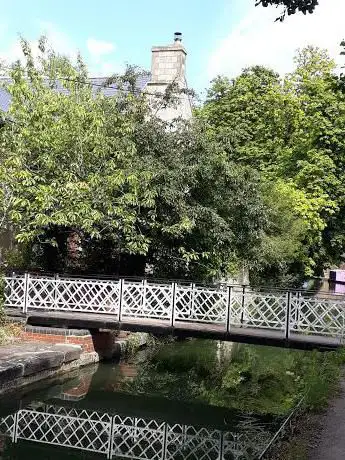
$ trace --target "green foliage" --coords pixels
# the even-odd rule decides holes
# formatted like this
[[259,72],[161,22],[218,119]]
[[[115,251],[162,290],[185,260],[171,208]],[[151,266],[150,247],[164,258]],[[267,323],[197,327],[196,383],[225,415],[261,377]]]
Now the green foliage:
[[270,5],[275,6],[282,6],[284,7],[282,15],[276,19],[282,21],[285,19],[286,14],[291,15],[297,12],[301,12],[304,14],[309,13],[313,13],[316,7],[319,3],[318,0],[256,0],[256,6],[259,5],[266,7]]
[[[15,122],[3,128],[1,142],[1,181],[9,196],[10,209],[7,216],[17,229],[17,241],[25,243],[42,237],[44,230],[54,227],[73,228],[97,238],[104,228],[121,231],[123,243],[129,250],[143,252],[147,250],[147,240],[134,230],[138,217],[138,207],[147,208],[152,201],[149,185],[152,178],[151,171],[141,171],[139,184],[139,171],[134,170],[131,164],[135,149],[131,136],[133,117],[141,118],[144,110],[140,108],[139,101],[131,105],[132,114],[125,113],[130,98],[106,99],[100,94],[93,95],[92,86],[87,84],[85,68],[81,60],[74,66],[66,59],[43,47],[38,66],[35,64],[28,44],[23,39],[22,47],[26,60],[25,65],[15,64],[10,75],[12,81],[7,88],[11,95],[12,101],[9,114]],[[64,93],[53,90],[56,84],[61,84]],[[50,243],[57,244],[53,238]]]
[[[87,69],[80,57],[75,64],[49,49],[42,38],[38,60],[34,60],[28,43],[22,39],[22,49],[25,57],[24,64],[15,63],[10,73],[11,81],[7,86],[12,98],[9,116],[13,121],[0,130],[0,192],[6,208],[3,224],[15,227],[17,241],[31,248],[32,258],[39,267],[50,270],[86,270],[117,272],[121,261],[133,266],[134,274],[142,274],[146,264],[152,266],[153,274],[160,276],[196,277],[206,279],[222,274],[252,258],[261,239],[266,222],[266,209],[260,189],[260,178],[250,165],[239,165],[229,159],[221,143],[208,135],[203,122],[196,120],[189,123],[181,120],[167,123],[155,117],[148,105],[146,97],[132,92],[138,75],[137,70],[130,67],[124,75],[111,77],[106,84],[116,83],[120,91],[113,97],[105,97],[88,83]],[[71,238],[77,241],[80,252],[71,254]],[[169,104],[170,96],[163,103]]]
[[148,363],[142,367],[134,381],[130,383],[128,389],[132,391],[155,393],[184,400],[198,400],[214,405],[238,409],[245,412],[253,412],[263,414],[287,414],[304,395],[305,404],[309,409],[317,410],[325,406],[329,397],[337,388],[341,366],[344,362],[344,355],[343,351],[326,353],[281,349],[262,346],[241,345],[231,344],[231,351],[221,349],[227,344],[217,347],[217,342],[192,340],[187,342],[177,343],[163,346],[153,353]]
[[160,348],[157,352],[153,354],[152,362],[156,367],[159,372],[175,372],[179,373],[188,372],[192,369],[200,377],[207,377],[212,373],[216,365],[216,342],[210,344],[206,342],[188,341],[186,342],[176,343]]
[[269,223],[265,228],[265,233],[252,274],[255,280],[264,280],[272,277],[289,282],[296,281],[303,273],[308,276],[321,273],[324,267],[338,262],[345,248],[342,228],[344,224],[344,146],[345,101],[342,80],[334,75],[334,63],[324,51],[311,47],[298,51],[295,60],[295,70],[282,81],[274,71],[257,66],[244,70],[241,75],[233,80],[219,77],[213,82],[203,108],[196,115],[207,123],[209,135],[222,143],[230,159],[238,164],[248,165],[260,171]]
[[147,338],[143,341],[142,333],[132,333],[126,338],[126,342],[125,353],[127,357],[130,357],[137,353],[139,349],[143,346],[143,342],[147,346],[154,346],[153,338],[151,338],[147,333]]
[[[138,70],[129,66],[124,75],[113,76],[106,84],[116,83],[120,90],[116,96],[106,98],[89,83],[86,68],[80,57],[75,63],[49,49],[42,38],[38,60],[34,61],[28,42],[21,40],[25,62],[13,64],[8,87],[12,100],[9,117],[13,120],[0,129],[0,193],[3,205],[2,227],[15,227],[17,238],[30,256],[19,259],[9,255],[16,265],[62,271],[69,270],[142,275],[146,267],[150,267],[152,274],[161,277],[197,278],[209,280],[248,268],[253,283],[297,284],[302,277],[321,273],[324,267],[339,262],[345,249],[344,225],[345,95],[343,80],[333,74],[334,64],[323,51],[310,47],[297,52],[295,70],[283,80],[274,71],[258,66],[246,69],[235,80],[219,77],[213,82],[204,106],[196,112],[196,119],[190,122],[179,120],[167,124],[154,116],[144,95],[134,92]],[[175,97],[174,89],[170,88],[165,104]],[[80,250],[71,253],[71,238]]]

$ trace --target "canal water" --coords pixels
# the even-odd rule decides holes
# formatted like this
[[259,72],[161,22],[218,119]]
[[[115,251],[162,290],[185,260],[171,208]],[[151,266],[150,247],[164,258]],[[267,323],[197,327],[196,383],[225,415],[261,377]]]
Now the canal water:
[[[63,377],[64,381],[44,382],[31,391],[4,398],[0,402],[0,459],[87,459],[100,458],[154,460],[253,460],[259,457],[283,422],[294,403],[292,395],[281,387],[272,376],[277,351],[267,348],[261,350],[265,357],[255,364],[257,378],[249,375],[255,361],[255,347],[241,346],[208,341],[193,340],[181,342],[160,344],[152,349],[141,351],[134,358],[118,363],[110,362],[88,367]],[[271,363],[269,370],[263,362]],[[281,373],[286,374],[286,370],[280,366]]]

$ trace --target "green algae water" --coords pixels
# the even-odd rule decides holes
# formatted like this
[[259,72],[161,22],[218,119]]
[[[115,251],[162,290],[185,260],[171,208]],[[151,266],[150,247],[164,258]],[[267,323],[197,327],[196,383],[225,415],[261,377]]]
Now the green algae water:
[[213,341],[192,340],[162,344],[138,353],[133,359],[116,363],[111,362],[85,368],[73,374],[64,376],[64,381],[44,382],[31,391],[25,391],[1,400],[0,411],[0,451],[2,459],[67,459],[96,458],[158,460],[253,460],[259,458],[301,395],[309,363],[315,361],[316,355],[277,349],[220,343]]

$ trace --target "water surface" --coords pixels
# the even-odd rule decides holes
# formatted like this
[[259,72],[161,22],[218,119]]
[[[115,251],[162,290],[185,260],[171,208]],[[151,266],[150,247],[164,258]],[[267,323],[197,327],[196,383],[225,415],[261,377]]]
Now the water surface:
[[33,391],[2,400],[0,412],[0,450],[3,459],[62,459],[99,458],[157,460],[252,460],[258,457],[270,441],[283,420],[282,416],[273,416],[253,411],[246,412],[229,406],[221,394],[215,397],[218,384],[215,379],[214,391],[210,397],[210,381],[225,370],[231,361],[233,350],[229,346],[222,349],[217,342],[193,341],[165,345],[154,352],[143,352],[130,362],[108,363],[81,369],[76,376],[70,375],[66,382],[51,384],[43,383]]

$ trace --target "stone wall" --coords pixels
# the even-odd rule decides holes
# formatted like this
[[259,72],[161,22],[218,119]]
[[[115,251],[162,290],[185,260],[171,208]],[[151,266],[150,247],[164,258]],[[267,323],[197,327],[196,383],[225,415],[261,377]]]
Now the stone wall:
[[70,329],[39,326],[34,326],[26,325],[23,330],[21,337],[22,341],[35,342],[41,342],[49,344],[60,344],[58,343],[79,345],[84,353],[97,353],[99,360],[106,359],[119,358],[133,342],[138,343],[138,347],[143,346],[147,342],[148,334],[144,333],[131,333],[123,331],[120,332],[104,330]]

